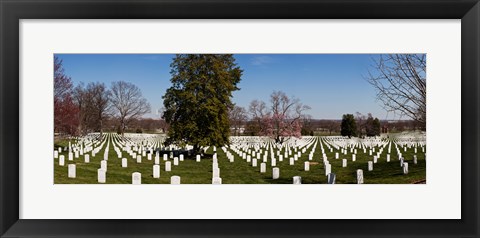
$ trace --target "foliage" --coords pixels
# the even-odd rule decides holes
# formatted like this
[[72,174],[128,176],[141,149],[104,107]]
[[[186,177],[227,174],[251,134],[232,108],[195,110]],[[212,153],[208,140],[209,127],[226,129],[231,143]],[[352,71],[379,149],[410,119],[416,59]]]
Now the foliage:
[[381,132],[381,130],[380,123],[378,118],[373,118],[370,114],[366,121],[366,135],[370,137],[375,136],[379,136]]
[[349,138],[353,136],[357,136],[357,128],[355,119],[353,115],[354,114],[345,114],[342,116],[341,129],[341,135],[344,136],[348,136]]
[[165,110],[162,116],[170,126],[166,143],[178,144],[180,145],[189,144],[194,146],[194,150],[198,150],[202,146],[220,146],[228,144],[230,132],[229,110],[233,109],[233,103],[231,102],[232,92],[239,89],[237,86],[241,79],[242,71],[236,64],[233,55],[227,54],[178,54],[173,60],[171,64],[171,81],[172,85],[163,96]]

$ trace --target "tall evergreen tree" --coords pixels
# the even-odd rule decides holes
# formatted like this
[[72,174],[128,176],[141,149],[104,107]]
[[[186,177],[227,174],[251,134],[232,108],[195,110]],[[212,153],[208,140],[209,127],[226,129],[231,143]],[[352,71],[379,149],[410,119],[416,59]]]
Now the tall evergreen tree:
[[348,136],[349,138],[357,135],[357,128],[355,119],[353,115],[354,114],[344,114],[342,118],[341,127],[341,135],[344,136]]
[[171,64],[171,81],[172,85],[163,97],[165,110],[163,116],[165,120],[170,126],[166,143],[181,145],[189,144],[194,146],[194,153],[198,152],[201,146],[221,146],[227,144],[230,132],[229,114],[229,110],[233,108],[233,103],[231,102],[232,92],[240,89],[236,86],[241,81],[242,70],[236,65],[234,56],[230,54],[178,54],[173,60]]

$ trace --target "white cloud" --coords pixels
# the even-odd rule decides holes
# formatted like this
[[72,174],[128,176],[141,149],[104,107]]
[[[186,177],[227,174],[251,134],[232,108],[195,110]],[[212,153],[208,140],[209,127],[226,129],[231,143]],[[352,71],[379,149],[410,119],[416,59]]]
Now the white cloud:
[[256,56],[252,58],[251,64],[256,66],[260,66],[271,63],[273,60],[273,58],[269,56]]

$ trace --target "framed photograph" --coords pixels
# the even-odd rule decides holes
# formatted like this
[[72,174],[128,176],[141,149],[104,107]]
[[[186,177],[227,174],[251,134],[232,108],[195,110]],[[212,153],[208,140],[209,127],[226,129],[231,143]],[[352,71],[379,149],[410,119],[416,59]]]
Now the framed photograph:
[[16,1],[0,0],[1,28],[0,180],[0,233],[2,237],[70,236],[261,237],[268,236],[315,237],[478,237],[479,189],[478,139],[479,27],[480,7],[477,1],[320,1],[161,1]]

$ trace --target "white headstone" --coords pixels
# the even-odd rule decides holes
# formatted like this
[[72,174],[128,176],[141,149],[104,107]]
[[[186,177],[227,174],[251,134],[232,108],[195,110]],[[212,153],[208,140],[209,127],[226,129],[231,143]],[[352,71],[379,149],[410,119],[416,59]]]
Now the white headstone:
[[165,164],[165,171],[171,171],[171,161],[166,161]]
[[289,160],[289,164],[292,165],[294,165],[294,158],[291,157]]
[[101,169],[106,170],[104,171],[108,171],[107,168],[107,161],[106,160],[102,160],[101,163]]
[[124,168],[128,167],[128,160],[126,158],[122,158],[122,167]]
[[404,174],[408,174],[408,163],[403,163],[403,172]]
[[216,167],[212,169],[212,175],[213,179],[215,177],[220,177],[220,169],[217,167]]
[[257,167],[257,159],[253,159],[252,162],[252,167]]
[[339,153],[337,151],[335,154],[335,159],[338,159],[339,157]]
[[356,160],[356,154],[352,154],[352,161],[355,162]]
[[73,154],[74,153],[70,152],[68,154],[68,160],[71,161],[73,160]]
[[160,178],[160,165],[153,165],[153,178]]
[[178,157],[174,157],[173,164],[174,166],[178,166],[179,164],[179,158]]
[[184,161],[184,155],[182,154],[179,155],[179,160],[182,161]]
[[160,159],[157,155],[154,159],[154,164],[158,164],[156,165],[160,164]]
[[98,169],[97,172],[97,179],[98,183],[105,183],[106,181],[106,171],[102,169]]
[[266,171],[266,163],[261,163],[260,166],[260,173],[265,173]]
[[417,164],[417,157],[418,156],[414,155],[413,160],[414,164]]
[[301,177],[299,176],[294,176],[293,179],[293,184],[301,184]]
[[347,167],[347,159],[342,159],[342,167]]
[[271,160],[271,166],[274,167],[276,166],[276,160],[277,159],[273,158]]
[[327,176],[330,172],[331,174],[331,164],[325,164],[325,176]]
[[274,179],[278,179],[280,175],[280,171],[278,167],[274,167],[276,168],[273,168],[272,173],[272,178]]
[[373,158],[373,162],[376,163],[377,163],[377,158],[378,160],[377,156],[374,156]]
[[150,152],[147,156],[148,161],[149,160],[152,160],[152,155]]
[[59,164],[60,166],[64,166],[65,164],[65,159],[64,155],[60,155],[59,158]]
[[362,184],[364,183],[363,170],[359,169],[357,171],[357,184]]
[[201,156],[200,155],[196,155],[196,162],[201,162]]
[[176,185],[177,185],[181,184],[181,180],[180,176],[171,176],[171,184]]
[[68,178],[75,178],[76,176],[76,165],[74,164],[69,164],[68,167]]
[[305,162],[304,163],[304,169],[305,171],[309,171],[310,167],[310,163],[307,161]]
[[55,150],[54,153],[54,158],[58,158],[59,154],[59,152]]
[[84,161],[85,163],[89,163],[90,161],[90,155],[89,154],[85,154],[84,157]]
[[142,161],[142,156],[141,155],[137,155],[137,160],[136,161],[137,163],[141,163]]
[[212,184],[216,184],[217,185],[222,184],[222,179],[219,177],[213,177],[212,180]]
[[164,161],[168,160],[168,155],[167,154],[163,154],[163,159]]
[[132,184],[135,185],[140,185],[141,183],[141,173],[137,172],[133,172],[135,173],[132,173]]
[[373,169],[373,162],[372,161],[368,161],[368,171],[372,171]]
[[401,158],[400,159],[400,167],[403,167],[404,161],[403,157]]
[[387,162],[390,162],[390,154],[387,154],[386,158]]

